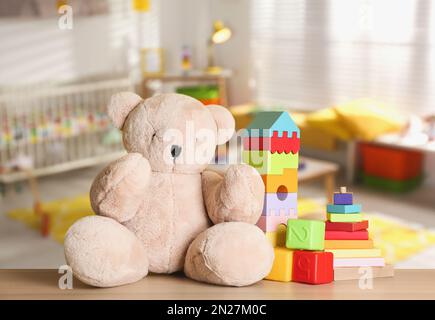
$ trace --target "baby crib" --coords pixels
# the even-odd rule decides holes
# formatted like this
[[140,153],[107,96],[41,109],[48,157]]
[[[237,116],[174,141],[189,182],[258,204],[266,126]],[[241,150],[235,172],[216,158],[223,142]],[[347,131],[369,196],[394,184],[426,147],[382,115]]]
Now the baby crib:
[[123,150],[119,131],[112,126],[105,112],[105,107],[113,93],[121,91],[133,91],[134,87],[130,79],[126,78],[108,80],[90,81],[79,84],[65,84],[61,85],[45,84],[28,86],[1,88],[0,95],[0,183],[8,183],[26,179],[30,170],[33,177],[47,175],[109,161],[123,154]]

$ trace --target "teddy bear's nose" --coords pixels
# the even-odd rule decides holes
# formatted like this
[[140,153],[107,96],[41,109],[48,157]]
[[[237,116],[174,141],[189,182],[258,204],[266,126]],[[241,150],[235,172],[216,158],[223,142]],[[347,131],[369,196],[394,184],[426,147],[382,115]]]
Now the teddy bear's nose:
[[181,146],[176,145],[172,145],[171,148],[171,154],[173,158],[177,158],[180,154],[182,149]]

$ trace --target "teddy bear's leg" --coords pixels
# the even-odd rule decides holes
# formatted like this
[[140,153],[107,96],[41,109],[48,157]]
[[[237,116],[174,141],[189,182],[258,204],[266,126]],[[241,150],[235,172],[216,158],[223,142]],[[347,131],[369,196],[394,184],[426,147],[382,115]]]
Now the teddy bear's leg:
[[64,243],[66,260],[68,264],[72,269],[75,276],[84,283],[99,287],[110,287],[135,282],[147,275],[148,271],[148,260],[146,250],[142,243],[131,231],[121,224],[110,218],[99,216],[90,216],[78,220],[67,232]]
[[233,286],[244,286],[252,284],[264,278],[271,270],[274,257],[273,248],[261,230],[254,225],[243,222],[225,222],[213,226],[198,235],[196,239],[191,243],[186,256],[184,270],[186,275],[191,278],[196,280],[215,284]]

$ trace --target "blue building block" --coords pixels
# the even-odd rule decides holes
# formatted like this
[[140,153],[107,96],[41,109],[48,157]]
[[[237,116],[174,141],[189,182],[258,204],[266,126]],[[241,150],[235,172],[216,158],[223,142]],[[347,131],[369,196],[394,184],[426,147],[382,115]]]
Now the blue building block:
[[336,205],[352,205],[353,203],[353,194],[351,193],[334,193],[333,198],[335,206]]
[[274,131],[278,131],[278,137],[283,137],[283,132],[288,132],[287,136],[292,137],[292,132],[296,132],[297,138],[300,138],[300,130],[290,116],[288,112],[283,111],[279,112],[257,112],[253,121],[241,136],[246,137],[272,137]]
[[361,211],[361,206],[360,204],[346,205],[342,205],[328,204],[327,207],[327,212],[330,213],[360,213]]

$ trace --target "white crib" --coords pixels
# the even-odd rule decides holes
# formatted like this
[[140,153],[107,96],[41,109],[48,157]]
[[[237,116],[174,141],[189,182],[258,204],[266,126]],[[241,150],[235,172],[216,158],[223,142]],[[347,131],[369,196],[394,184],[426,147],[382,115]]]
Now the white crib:
[[134,87],[130,79],[125,78],[111,80],[87,82],[80,84],[56,85],[52,84],[45,84],[28,86],[1,88],[0,97],[0,183],[8,183],[20,180],[26,179],[30,170],[33,176],[47,175],[108,161],[118,157],[124,153],[119,131],[112,126],[106,114],[105,109],[111,95],[119,91],[133,91]]

